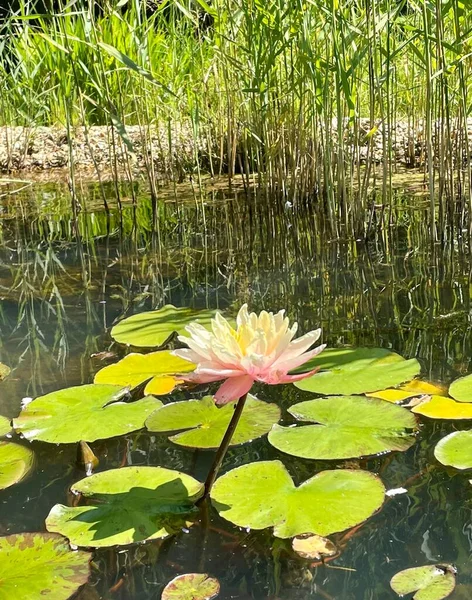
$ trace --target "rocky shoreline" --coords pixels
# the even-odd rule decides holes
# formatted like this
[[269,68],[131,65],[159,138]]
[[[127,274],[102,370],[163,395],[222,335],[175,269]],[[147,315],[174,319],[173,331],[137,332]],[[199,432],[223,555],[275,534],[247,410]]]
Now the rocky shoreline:
[[[0,127],[0,173],[69,171],[72,162],[75,173],[88,174],[92,177],[98,172],[112,174],[119,173],[133,175],[152,166],[156,174],[164,176],[171,173],[183,180],[187,174],[193,170],[197,160],[207,160],[211,151],[218,160],[220,151],[208,148],[205,139],[194,140],[189,127],[174,127],[170,133],[167,128],[143,129],[138,126],[128,126],[124,135],[120,135],[114,128],[104,126],[78,127],[71,130],[70,140],[66,128],[46,127]],[[420,166],[424,159],[424,128],[421,121],[414,128],[405,122],[399,122],[392,129],[390,137],[391,149],[397,163],[406,167]],[[370,138],[372,142],[371,151],[374,162],[383,162],[383,132],[380,124],[372,132],[368,118],[359,121],[359,138],[363,143],[353,150],[361,162],[367,159]],[[472,119],[468,131],[472,148]],[[333,122],[333,137],[335,144],[337,127]],[[349,145],[349,134],[344,142]]]

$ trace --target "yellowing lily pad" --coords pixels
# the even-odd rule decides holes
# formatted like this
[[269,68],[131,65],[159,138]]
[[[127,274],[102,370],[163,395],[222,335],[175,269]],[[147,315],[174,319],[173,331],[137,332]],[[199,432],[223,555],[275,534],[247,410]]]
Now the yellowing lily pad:
[[447,466],[451,466],[457,469],[463,470],[472,468],[472,431],[458,431],[450,434],[439,441],[435,448],[434,453],[438,461]]
[[110,335],[118,342],[138,347],[145,347],[150,348],[163,346],[175,333],[180,334],[184,333],[185,327],[192,322],[197,322],[208,328],[215,314],[215,310],[196,310],[189,308],[177,308],[172,305],[167,305],[158,310],[139,313],[125,319],[113,327]]
[[311,533],[324,536],[353,527],[370,517],[384,503],[385,489],[381,481],[373,474],[359,470],[340,470],[323,471],[296,487],[283,464],[278,461],[262,461],[247,464],[232,470],[216,480],[211,492],[211,501],[222,517],[241,527],[258,530],[270,527],[274,527],[274,535],[281,538],[288,538],[307,533]]
[[144,391],[145,394],[161,395],[170,393],[179,384],[184,381],[174,375],[194,371],[196,365],[172,355],[170,351],[159,351],[147,354],[131,353],[115,364],[109,365],[97,372],[94,379],[94,384],[112,384],[132,388],[148,381]]
[[148,415],[161,406],[161,402],[151,396],[134,402],[121,401],[127,392],[121,386],[89,384],[62,389],[38,398],[28,404],[14,421],[14,429],[30,440],[39,440],[51,443],[74,443],[82,440],[87,442],[119,436],[142,428]]
[[325,557],[334,556],[337,551],[336,546],[329,539],[316,535],[306,534],[302,536],[295,537],[292,542],[292,547],[295,552],[302,557],[307,559],[318,560]]
[[450,595],[454,590],[456,581],[455,576],[455,569],[450,565],[440,565],[438,564],[412,568],[404,570],[398,573],[392,578],[390,583],[393,590],[400,596],[416,592],[412,599],[416,600],[442,600]]
[[457,402],[449,398],[441,396],[432,396],[430,400],[416,406],[412,410],[412,412],[434,419],[448,419],[452,420],[465,419],[472,419],[472,404]]
[[203,484],[186,474],[160,467],[149,467],[145,466],[114,469],[95,474],[74,484],[70,490],[74,493],[79,493],[87,498],[87,506],[69,507],[59,504],[53,507],[46,520],[46,528],[50,531],[60,533],[70,539],[73,544],[79,546],[102,547],[118,545],[126,545],[152,539],[164,538],[191,524],[188,519],[197,512],[193,505],[203,492]]
[[24,600],[28,599],[63,600],[68,599],[89,579],[91,554],[83,551],[72,551],[67,542],[63,537],[54,534],[42,533],[21,533],[0,538],[0,600]]
[[456,400],[460,402],[472,402],[472,374],[471,374],[464,377],[462,377],[452,382],[449,388],[449,395]]
[[24,446],[15,443],[4,441],[0,441],[0,489],[4,489],[11,486],[20,481],[30,472],[34,464],[34,454],[32,450]]
[[[209,449],[219,447],[234,412],[234,404],[227,404],[218,409],[212,396],[207,396],[199,400],[193,400],[171,403],[164,406],[153,413],[146,421],[146,427],[153,432],[161,432],[182,431],[168,438],[173,442],[186,447]],[[265,435],[280,418],[280,409],[274,404],[264,402],[249,396],[238,424],[231,441],[231,445],[241,444]]]
[[410,380],[420,372],[420,365],[416,359],[406,360],[398,354],[379,348],[344,348],[332,349],[328,348],[313,360],[303,366],[303,372],[315,367],[321,368],[319,373],[295,383],[299,389],[326,395],[344,395],[361,394],[396,386]]
[[288,410],[297,420],[316,422],[320,425],[305,425],[298,427],[284,427],[275,425],[269,433],[269,442],[280,451],[299,457],[313,459],[341,459],[373,455],[395,450],[404,451],[414,443],[414,437],[410,434],[416,427],[415,417],[406,409],[390,404],[378,399],[352,396],[334,396],[327,398],[321,398],[296,404]]
[[429,382],[423,381],[419,379],[414,379],[411,381],[406,383],[399,386],[399,389],[410,392],[412,392],[416,395],[444,395],[447,391],[447,387],[443,385]]
[[219,594],[220,589],[220,585],[217,579],[206,574],[196,573],[188,573],[176,577],[166,585],[163,591],[161,600],[211,600]]
[[0,436],[3,436],[9,433],[12,429],[10,420],[5,417],[1,416],[0,417]]

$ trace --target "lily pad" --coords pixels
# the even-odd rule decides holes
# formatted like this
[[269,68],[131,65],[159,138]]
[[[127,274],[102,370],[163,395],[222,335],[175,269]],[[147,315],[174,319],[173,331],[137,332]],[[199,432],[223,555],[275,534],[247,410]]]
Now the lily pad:
[[32,450],[24,446],[18,444],[5,441],[0,441],[0,489],[4,489],[11,486],[20,481],[27,475],[34,465],[34,454]]
[[434,453],[438,461],[447,466],[451,466],[457,469],[463,470],[472,468],[472,431],[458,431],[450,434],[439,441],[435,448]]
[[0,381],[4,380],[11,372],[11,368],[6,365],[2,363],[0,363]]
[[[219,447],[234,412],[235,404],[227,404],[218,409],[212,396],[207,396],[199,400],[192,400],[168,404],[160,408],[147,419],[146,426],[150,431],[157,432],[184,431],[168,438],[173,442],[186,447],[209,449]],[[263,402],[249,395],[239,422],[232,439],[231,445],[241,444],[266,434],[280,418],[280,409],[274,404]]]
[[187,361],[173,355],[168,351],[160,351],[147,354],[131,353],[115,364],[109,365],[97,372],[94,379],[94,384],[112,384],[124,387],[134,388],[148,380],[144,393],[149,394],[161,395],[170,393],[179,384],[184,381],[174,374],[189,372],[195,369],[195,365]]
[[48,600],[67,600],[89,579],[91,554],[83,551],[72,551],[67,542],[63,537],[54,534],[40,533],[21,533],[0,538],[0,600],[44,598]]
[[295,383],[298,388],[315,393],[330,395],[344,395],[361,394],[399,385],[403,382],[410,380],[420,372],[420,365],[416,359],[406,360],[398,354],[379,348],[339,348],[337,349],[328,349],[311,361],[303,366],[304,372],[314,367],[319,367],[321,372]]
[[378,399],[349,396],[334,396],[327,398],[321,398],[296,404],[288,410],[298,420],[316,422],[320,425],[306,425],[299,427],[283,427],[276,424],[269,433],[269,442],[278,449],[293,456],[311,459],[341,459],[373,455],[395,450],[403,451],[409,448],[415,441],[410,431],[416,428],[416,418],[407,410]]
[[207,574],[193,573],[179,575],[169,582],[165,587],[162,594],[161,600],[211,600],[219,594],[220,588],[219,581],[215,578],[211,577]]
[[460,378],[452,382],[449,388],[449,395],[456,400],[460,402],[472,402],[472,374]]
[[190,524],[189,519],[196,511],[194,504],[203,492],[203,484],[186,474],[160,467],[150,467],[145,466],[114,469],[95,474],[79,481],[70,488],[72,492],[87,497],[87,506],[69,507],[59,504],[53,507],[46,520],[46,527],[49,531],[61,533],[77,546],[104,547],[116,545],[126,545],[152,539],[165,538]]
[[292,547],[295,552],[303,558],[310,559],[320,560],[321,558],[333,556],[336,554],[337,550],[335,545],[327,538],[316,535],[308,534],[301,536],[295,537],[292,542]]
[[410,392],[412,392],[416,395],[444,395],[447,391],[447,387],[441,384],[437,383],[433,383],[417,379],[412,380],[399,386],[399,389]]
[[417,592],[413,595],[414,600],[442,600],[450,595],[455,587],[455,569],[450,565],[441,565],[429,565],[421,567],[409,568],[398,573],[392,578],[390,583],[393,590],[400,596]]
[[5,417],[1,416],[0,417],[0,436],[3,436],[9,433],[12,429],[10,420]]
[[367,393],[366,396],[383,400],[392,403],[402,402],[402,401],[415,396],[419,395],[414,392],[405,391],[400,389],[391,388],[389,389],[376,391],[376,392]]
[[468,404],[454,401],[453,399],[441,396],[432,396],[430,400],[420,404],[412,409],[412,412],[434,419],[447,419],[451,420],[468,419],[472,419],[472,403]]
[[38,440],[51,443],[74,443],[81,440],[91,442],[100,439],[105,439],[125,434],[143,428],[146,417],[163,404],[152,396],[133,402],[120,401],[127,392],[121,386],[89,384],[62,389],[38,398],[28,404],[13,422],[14,428],[28,440]]
[[347,529],[364,521],[380,508],[384,501],[385,489],[379,478],[372,474],[361,470],[346,470],[342,469],[320,472],[297,487],[280,461],[263,461],[244,465],[226,473],[215,482],[211,494],[212,503],[223,518],[241,527],[259,530],[270,527],[274,527],[274,535],[281,538],[288,538],[308,533],[324,536]]
[[196,310],[184,307],[178,308],[172,305],[167,305],[158,310],[139,313],[125,319],[112,328],[111,335],[117,342],[134,346],[151,348],[163,346],[175,333],[180,334],[184,333],[185,328],[189,323],[197,322],[206,327],[210,327],[211,320],[215,315],[215,310]]

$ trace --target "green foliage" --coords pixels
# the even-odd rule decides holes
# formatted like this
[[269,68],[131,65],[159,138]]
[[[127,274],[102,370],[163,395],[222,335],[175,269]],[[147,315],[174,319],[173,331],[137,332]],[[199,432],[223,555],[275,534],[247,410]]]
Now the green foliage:
[[438,461],[447,466],[451,466],[457,469],[463,470],[472,468],[472,431],[458,431],[450,434],[439,441],[435,448],[434,453]]
[[11,423],[9,419],[0,415],[0,436],[3,436],[7,434],[11,431]]
[[274,528],[274,536],[288,538],[307,533],[313,533],[323,536],[349,528],[362,522],[370,516],[383,505],[385,490],[380,480],[375,476],[365,471],[347,470],[323,471],[296,487],[293,481],[282,463],[278,461],[263,461],[244,465],[225,474],[217,480],[211,493],[212,502],[222,517],[241,527],[255,529]]
[[0,538],[0,600],[35,598],[44,598],[48,600],[68,600],[87,580],[90,573],[90,562],[92,554],[81,551],[72,551],[65,539],[58,535],[45,533],[21,533]]
[[449,390],[449,395],[456,400],[460,402],[472,402],[472,374],[467,376],[460,378],[451,383]]
[[166,585],[162,593],[161,600],[211,600],[219,594],[220,589],[220,585],[217,579],[209,576],[208,574],[194,573],[187,573],[176,577]]
[[450,595],[453,591],[455,587],[455,569],[450,565],[442,564],[411,568],[401,571],[394,576],[391,581],[391,588],[400,596],[416,592],[412,599],[416,600],[442,600]]
[[202,484],[193,478],[180,472],[159,467],[127,467],[119,469],[114,469],[93,475],[74,484],[70,490],[74,493],[81,493],[87,500],[87,506],[70,507],[58,504],[53,507],[46,520],[47,531],[62,533],[74,544],[79,546],[102,547],[131,544],[147,540],[164,538],[189,525],[194,509],[194,502],[200,497],[203,490]]
[[0,490],[11,486],[20,481],[29,473],[33,466],[34,462],[34,454],[32,450],[24,446],[14,443],[4,441],[0,441]]
[[[155,412],[146,420],[146,428],[154,432],[160,432],[183,431],[169,437],[172,442],[184,446],[203,449],[218,448],[234,412],[234,404],[230,403],[218,409],[212,396],[207,396],[199,400],[192,400],[167,404]],[[249,396],[246,402],[241,418],[233,435],[231,445],[246,443],[268,433],[270,429],[280,418],[280,409],[274,404],[270,404]]]

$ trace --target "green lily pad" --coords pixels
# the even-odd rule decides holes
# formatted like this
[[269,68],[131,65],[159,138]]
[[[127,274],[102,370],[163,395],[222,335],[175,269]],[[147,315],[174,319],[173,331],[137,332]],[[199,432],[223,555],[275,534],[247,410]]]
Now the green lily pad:
[[307,371],[311,368],[319,367],[321,372],[295,383],[298,388],[315,393],[329,395],[350,395],[376,391],[396,386],[415,377],[420,371],[420,365],[416,359],[406,360],[398,354],[379,348],[346,348],[332,349],[328,348],[314,359],[303,366],[303,371]]
[[4,380],[11,372],[11,368],[6,365],[2,363],[0,363],[0,381]]
[[28,440],[38,440],[51,443],[75,443],[82,440],[87,442],[119,436],[142,428],[147,416],[163,404],[152,396],[133,402],[120,401],[127,392],[121,386],[88,384],[59,390],[38,398],[28,404],[13,422],[14,428]]
[[184,333],[185,328],[189,323],[197,322],[205,327],[209,327],[212,319],[215,315],[215,310],[196,310],[189,308],[177,308],[172,305],[167,305],[158,310],[146,312],[133,315],[120,322],[112,328],[111,335],[117,342],[138,347],[161,347],[171,338],[174,333],[180,334]]
[[378,399],[350,396],[333,396],[299,403],[290,408],[289,412],[298,420],[316,422],[320,425],[306,425],[299,427],[283,427],[276,424],[269,433],[269,442],[276,448],[288,454],[309,459],[341,459],[373,455],[391,451],[404,451],[414,443],[415,439],[411,432],[416,426],[416,419],[408,410]]
[[296,487],[283,464],[279,461],[262,461],[241,466],[225,474],[216,481],[211,492],[211,501],[222,517],[241,527],[259,530],[273,526],[275,537],[288,538],[308,533],[324,536],[347,529],[364,521],[380,508],[384,501],[385,489],[379,478],[372,474],[361,470],[340,470],[323,471]]
[[[210,449],[219,447],[234,412],[234,403],[228,404],[218,408],[212,396],[207,396],[199,400],[193,400],[171,403],[160,408],[147,419],[146,426],[150,431],[158,432],[184,431],[168,438],[173,442],[186,447]],[[249,395],[239,422],[232,439],[231,445],[241,444],[265,435],[280,418],[280,409],[274,404],[263,402]]]
[[40,598],[44,598],[48,600],[67,600],[89,579],[91,554],[83,551],[72,551],[67,542],[63,537],[54,534],[40,533],[21,533],[0,538],[0,600],[22,600]]
[[220,585],[217,579],[209,576],[208,574],[192,573],[179,575],[169,582],[165,587],[162,594],[161,600],[211,600],[219,594],[220,589]]
[[195,369],[195,365],[187,361],[173,355],[168,351],[159,351],[147,354],[131,353],[115,364],[106,366],[96,373],[94,380],[94,384],[112,384],[124,387],[134,388],[148,380],[144,393],[149,394],[161,395],[170,393],[179,384],[184,381],[175,376],[176,373],[186,373]]
[[9,433],[12,429],[10,420],[5,417],[1,416],[0,417],[0,436],[3,436]]
[[5,441],[0,441],[0,489],[4,489],[11,486],[20,481],[27,475],[34,465],[34,454],[32,450],[24,446],[18,444]]
[[145,466],[114,469],[95,474],[76,483],[71,488],[72,493],[81,494],[87,498],[87,506],[69,507],[59,504],[53,507],[46,520],[46,527],[49,531],[61,533],[77,546],[104,547],[116,545],[126,545],[152,539],[165,538],[190,524],[189,519],[196,510],[193,505],[203,492],[203,484],[186,474],[160,467],[150,467]]
[[442,600],[450,595],[454,590],[456,581],[455,576],[455,568],[450,565],[438,565],[440,564],[406,569],[398,573],[392,578],[390,583],[393,590],[400,596],[417,592],[413,595],[414,600]]
[[452,382],[449,388],[449,395],[456,400],[460,402],[472,402],[472,374],[460,378]]
[[451,466],[457,469],[463,470],[472,468],[472,431],[458,431],[448,435],[439,441],[435,448],[434,453],[438,461],[447,466]]

